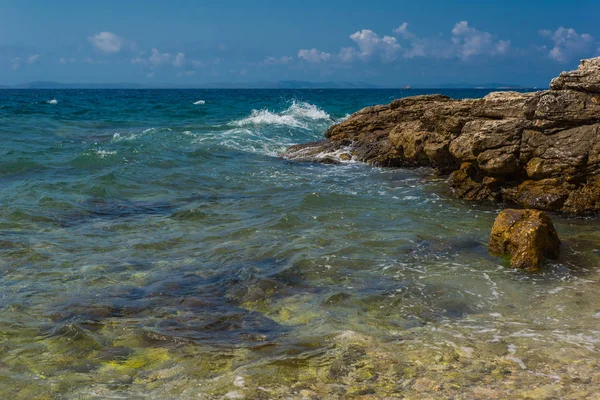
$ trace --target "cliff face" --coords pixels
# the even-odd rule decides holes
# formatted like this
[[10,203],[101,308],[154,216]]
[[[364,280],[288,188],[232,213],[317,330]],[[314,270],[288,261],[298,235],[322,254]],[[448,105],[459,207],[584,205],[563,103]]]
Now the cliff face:
[[452,100],[442,95],[414,96],[393,101],[389,104],[364,108],[328,130],[323,141],[293,146],[283,155],[288,159],[333,163],[349,159],[386,167],[430,166],[449,176],[448,181],[456,196],[464,199],[503,201],[524,207],[581,214],[600,212],[600,57],[582,61],[578,70],[563,73],[552,81],[549,90],[530,93],[496,92],[479,99]]

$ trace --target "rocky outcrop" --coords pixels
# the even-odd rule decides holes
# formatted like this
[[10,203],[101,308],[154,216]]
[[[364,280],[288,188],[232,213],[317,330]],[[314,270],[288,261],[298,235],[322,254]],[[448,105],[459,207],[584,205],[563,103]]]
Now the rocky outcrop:
[[559,76],[551,81],[550,87],[554,90],[559,90],[570,89],[593,93],[600,93],[600,78],[599,80],[600,57],[590,59],[582,60],[578,69],[574,71],[568,71],[562,72]]
[[443,95],[416,96],[395,100],[388,105],[368,107],[357,112],[344,121],[329,128],[323,141],[293,146],[283,155],[288,159],[334,163],[346,158],[369,163],[377,166],[396,167],[430,166],[449,176],[449,183],[458,197],[470,200],[485,200],[502,201],[523,207],[580,214],[600,212],[600,58],[583,60],[578,70],[563,73],[552,81],[550,90],[526,93],[510,92],[494,92],[480,99],[453,100]]
[[557,259],[559,254],[560,241],[550,218],[545,212],[528,209],[505,209],[498,215],[493,226],[488,247],[490,252],[511,257],[510,266],[516,268],[534,270],[538,269],[544,258]]

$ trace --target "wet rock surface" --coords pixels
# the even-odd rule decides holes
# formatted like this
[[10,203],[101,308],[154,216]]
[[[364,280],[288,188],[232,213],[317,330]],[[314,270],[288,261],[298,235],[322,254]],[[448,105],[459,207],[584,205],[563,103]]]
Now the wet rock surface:
[[325,135],[327,140],[292,146],[283,156],[292,160],[332,163],[354,160],[385,167],[433,167],[443,174],[449,174],[449,183],[457,197],[469,200],[502,201],[524,207],[578,214],[597,213],[600,209],[600,57],[582,61],[578,70],[563,73],[552,81],[550,90],[529,93],[507,92],[494,92],[480,99],[453,100],[443,95],[422,95],[394,100],[390,104],[368,107],[357,112],[344,121],[329,128]]
[[528,209],[523,210],[505,209],[498,215],[492,228],[489,243],[489,251],[498,254],[505,254],[511,256],[510,267],[515,268],[534,270],[538,269],[545,258],[556,259],[559,254],[560,241],[551,219],[545,212]]

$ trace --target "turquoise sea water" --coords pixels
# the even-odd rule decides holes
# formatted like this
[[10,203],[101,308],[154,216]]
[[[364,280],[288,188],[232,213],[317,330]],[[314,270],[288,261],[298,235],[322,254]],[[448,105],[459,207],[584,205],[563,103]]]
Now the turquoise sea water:
[[[487,237],[500,205],[466,203],[452,198],[443,180],[428,169],[380,169],[353,162],[333,166],[291,162],[277,156],[289,145],[320,139],[330,125],[360,108],[427,91],[399,90],[0,90],[0,397],[31,398],[323,398],[414,396],[431,392],[440,397],[491,390],[525,396],[594,394],[600,383],[600,284],[600,233],[597,218],[553,217],[564,243],[561,258],[536,275],[509,270],[507,260],[487,255]],[[449,90],[441,93],[457,98],[484,96],[483,90]]]

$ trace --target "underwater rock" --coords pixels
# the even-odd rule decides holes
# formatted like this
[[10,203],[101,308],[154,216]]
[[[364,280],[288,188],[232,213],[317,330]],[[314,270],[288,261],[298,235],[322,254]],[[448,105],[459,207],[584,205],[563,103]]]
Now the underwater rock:
[[563,73],[552,81],[550,90],[529,93],[507,92],[493,92],[480,99],[453,100],[443,95],[421,95],[394,100],[390,104],[368,107],[355,113],[345,120],[330,127],[325,135],[326,140],[292,146],[283,155],[286,159],[327,163],[337,163],[341,157],[384,167],[433,167],[441,173],[450,175],[449,184],[457,197],[469,200],[501,201],[513,203],[525,208],[533,208],[579,214],[600,213],[600,57],[582,61],[578,70]]
[[95,357],[96,359],[104,361],[123,360],[130,356],[133,352],[133,350],[129,348],[123,347],[112,347],[108,346],[110,347],[105,347],[98,352]]
[[493,226],[489,241],[489,251],[498,254],[507,254],[511,256],[510,267],[534,270],[538,269],[544,257],[552,259],[558,258],[559,253],[560,241],[551,219],[545,212],[529,209],[520,210],[512,209],[505,209],[498,215]]

